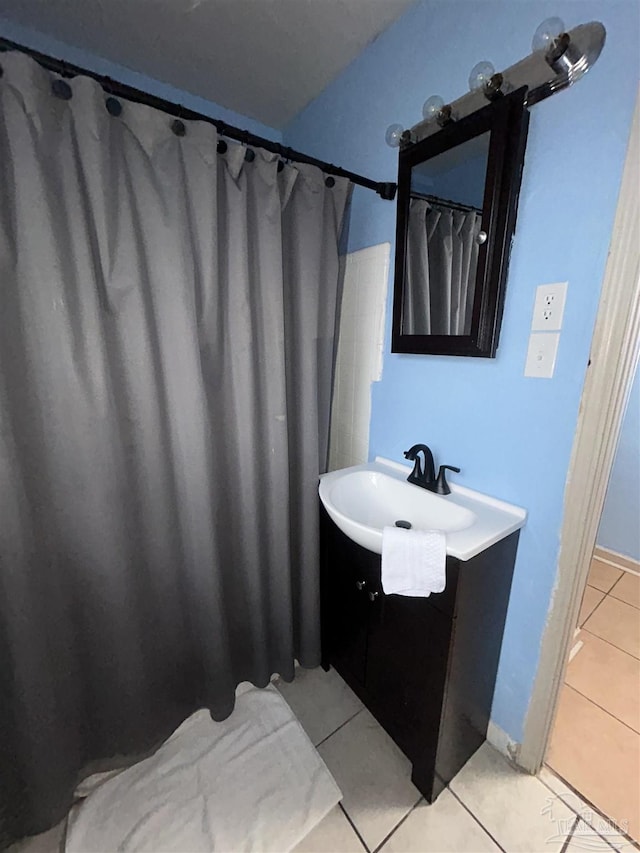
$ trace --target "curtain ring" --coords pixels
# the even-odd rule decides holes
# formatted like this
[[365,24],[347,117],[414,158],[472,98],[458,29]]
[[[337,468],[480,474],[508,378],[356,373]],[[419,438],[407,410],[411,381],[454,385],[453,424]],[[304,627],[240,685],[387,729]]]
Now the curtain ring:
[[277,170],[278,172],[282,172],[284,170],[285,166],[285,162],[281,159],[279,159],[277,165]]
[[1,64],[0,65],[0,79],[3,76],[4,70]]
[[246,162],[253,162],[255,159],[255,153],[252,149],[246,148],[244,158]]
[[108,112],[111,116],[116,117],[120,116],[122,112],[122,104],[114,97],[110,96],[106,98],[105,105]]
[[179,137],[184,137],[186,134],[186,127],[184,123],[178,119],[174,119],[171,124],[171,129],[174,134]]
[[51,88],[54,96],[63,100],[70,100],[72,97],[72,90],[69,84],[62,79],[58,78],[52,81]]
[[331,188],[335,186],[335,178],[331,176],[327,176],[325,180],[325,186],[329,188]]
[[222,154],[226,153],[226,152],[228,148],[227,142],[223,140],[219,140],[217,144],[217,153]]

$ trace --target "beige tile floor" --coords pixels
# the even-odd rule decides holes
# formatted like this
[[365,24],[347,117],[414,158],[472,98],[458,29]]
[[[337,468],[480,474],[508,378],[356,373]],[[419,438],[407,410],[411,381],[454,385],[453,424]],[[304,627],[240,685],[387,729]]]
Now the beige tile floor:
[[[432,806],[427,804],[410,781],[410,763],[334,671],[298,670],[294,683],[277,685],[332,772],[343,793],[342,801],[295,849],[294,853],[494,853],[586,853],[610,853],[614,850],[633,853],[635,847],[546,767],[538,778],[517,771],[487,743],[482,746]],[[26,840],[11,848],[11,853],[59,853],[65,827],[61,825],[47,834]]]
[[574,789],[617,824],[625,827],[630,836],[640,842],[640,576],[622,571],[594,557],[583,599],[573,653],[568,665],[547,760],[548,765]]

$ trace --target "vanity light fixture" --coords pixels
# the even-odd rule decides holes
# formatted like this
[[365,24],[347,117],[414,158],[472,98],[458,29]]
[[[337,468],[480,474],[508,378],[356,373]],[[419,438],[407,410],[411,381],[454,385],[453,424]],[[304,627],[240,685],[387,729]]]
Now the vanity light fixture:
[[533,36],[532,43],[532,51],[535,52],[542,50],[546,51],[550,47],[552,42],[562,34],[565,30],[564,22],[558,17],[551,17],[544,20],[537,28]]
[[504,94],[502,89],[504,81],[504,76],[500,73],[496,73],[493,64],[487,61],[480,61],[472,70],[469,77],[469,87],[471,92],[480,91],[489,100],[494,100]]
[[[568,33],[564,31],[564,25],[560,18],[551,18],[543,22],[534,33],[533,48],[544,52],[545,61],[558,75],[565,75],[569,82],[565,85],[570,85],[582,77],[598,58],[604,44],[605,33],[604,26],[595,24],[581,26]],[[599,25],[601,32],[596,29]]]
[[470,91],[474,91],[478,89],[483,89],[486,84],[488,84],[495,73],[495,68],[491,62],[487,61],[481,61],[474,66],[470,73],[469,80],[469,87]]
[[429,120],[436,117],[436,116],[444,106],[444,100],[438,95],[432,95],[424,102],[422,111],[424,120]]
[[385,135],[385,140],[388,145],[393,148],[399,148],[404,130],[402,125],[395,123],[388,126]]
[[[395,123],[388,126],[385,135],[385,140],[389,147],[395,148],[412,142],[411,131],[405,131],[402,125]],[[424,102],[423,109],[423,118],[427,121],[438,116],[445,106],[444,101],[439,95],[433,95]]]
[[442,107],[436,115],[436,122],[441,128],[445,126],[455,120],[452,109],[451,105],[447,104]]
[[599,22],[585,23],[565,32],[563,20],[554,16],[542,22],[536,30],[532,44],[533,52],[501,73],[497,73],[489,61],[478,62],[470,72],[469,83],[470,91],[450,104],[445,105],[443,99],[435,95],[430,97],[423,106],[423,120],[409,130],[399,134],[399,142],[394,135],[390,138],[391,125],[387,132],[387,143],[393,147],[402,147],[417,142],[437,132],[445,125],[474,113],[491,101],[522,87],[527,87],[526,106],[530,107],[542,100],[572,85],[586,73],[598,59],[606,39],[606,28]]
[[483,85],[482,90],[485,97],[486,98],[491,101],[496,99],[504,94],[503,88],[504,78],[502,73],[499,72],[492,75],[492,77]]
[[423,118],[427,121],[435,119],[439,126],[442,127],[454,120],[450,105],[445,105],[444,100],[438,95],[432,95],[424,102],[423,109]]

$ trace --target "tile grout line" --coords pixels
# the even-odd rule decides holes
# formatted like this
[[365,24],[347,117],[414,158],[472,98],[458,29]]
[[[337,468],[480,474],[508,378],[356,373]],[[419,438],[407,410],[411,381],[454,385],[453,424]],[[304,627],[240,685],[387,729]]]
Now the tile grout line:
[[619,578],[614,581],[614,582],[609,589],[605,590],[600,589],[600,588],[588,583],[588,580],[587,582],[587,586],[592,586],[592,588],[596,589],[601,592],[602,592],[606,595],[608,595],[620,578]]
[[[588,617],[584,620],[583,625],[586,623],[607,598],[610,593],[604,592],[601,599],[596,604],[591,612]],[[598,591],[602,592],[601,590]]]
[[633,608],[637,611],[640,611],[640,607],[636,606],[635,604],[628,601],[624,599],[619,598],[611,593],[609,593],[610,597],[619,602],[627,605]]
[[[545,763],[543,766],[568,788],[570,793],[581,799],[586,806],[597,814],[600,818],[604,820],[622,837],[631,842],[633,848],[638,849],[638,843],[628,835],[620,830],[614,820],[606,815],[601,809],[589,800],[581,793],[569,782],[562,777],[549,765]],[[610,846],[613,846],[605,836],[598,832],[572,804],[564,799],[565,794],[560,794],[546,782],[539,775],[535,776],[541,781],[543,785],[557,797],[572,811],[576,814],[578,819],[583,821],[601,838]]]
[[480,820],[463,801],[449,785],[447,785],[447,789],[480,827],[487,834],[502,853],[507,853],[506,849],[503,847],[493,835],[484,825]]
[[320,741],[316,744],[314,744],[314,748],[317,749],[336,733],[345,726],[364,710],[364,706],[359,709],[346,720],[338,726],[331,733],[327,735]]
[[347,811],[345,806],[343,806],[342,801],[339,801],[338,805],[345,817],[349,824],[367,853],[370,853],[369,847],[368,847],[353,821],[349,815]]
[[569,683],[565,682],[564,686],[565,686],[572,690],[596,707],[597,707],[609,716],[624,726],[636,735],[640,736],[640,733],[631,726],[618,718],[613,713],[597,703],[590,697],[586,695]]
[[[600,590],[597,591],[602,593],[602,598],[595,605],[588,615],[583,619],[582,623],[577,626],[581,631],[586,623],[591,617],[606,598],[609,593],[604,593]],[[583,594],[583,600],[584,598],[584,592]]]
[[421,795],[417,801],[398,822],[392,829],[374,849],[372,853],[378,853],[385,844],[414,811],[417,807],[424,799]]
[[559,853],[565,853],[570,843],[576,828],[580,820],[579,814],[576,816],[570,831],[566,837],[564,842]]
[[[560,776],[557,773],[550,765],[544,763],[543,767],[549,771],[556,778],[568,787],[570,792],[581,798],[587,805],[591,805],[582,795]],[[563,799],[564,794],[560,794],[546,782],[542,778],[539,773],[534,777],[539,779],[545,787],[564,802],[576,815],[580,816],[579,811],[569,803]]]
[[635,604],[624,599],[618,598],[614,593],[615,588],[621,583],[625,576],[624,572],[623,575],[616,581],[611,589],[607,595],[611,595],[611,597],[615,599],[624,603],[628,604],[633,607],[637,610],[640,609],[640,607],[635,605]]
[[639,660],[640,658],[632,653],[618,646],[605,638],[604,638],[583,626],[580,630],[584,630],[587,633],[596,638],[606,643],[621,652],[629,656],[635,660]]
[[608,595],[617,600],[632,607],[637,610],[640,610],[640,605],[637,605],[634,603],[625,599],[618,598],[614,593],[615,588],[625,579],[625,572],[614,584],[609,592],[604,595]]
[[615,581],[608,594],[612,594],[613,590],[616,586],[624,577],[624,571],[616,581]]

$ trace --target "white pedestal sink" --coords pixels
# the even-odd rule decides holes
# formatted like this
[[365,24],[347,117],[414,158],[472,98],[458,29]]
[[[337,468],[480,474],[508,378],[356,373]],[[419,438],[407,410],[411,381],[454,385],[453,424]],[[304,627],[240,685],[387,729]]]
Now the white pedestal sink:
[[375,461],[324,474],[320,477],[319,495],[328,514],[342,532],[355,542],[373,552],[380,554],[382,550],[382,529],[400,520],[409,522],[413,530],[443,530],[447,535],[447,554],[465,562],[523,526],[528,513],[521,508],[455,484],[450,484],[451,494],[442,496],[405,481],[412,468],[377,456]]

